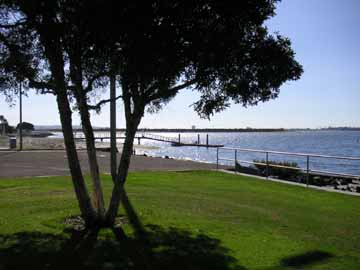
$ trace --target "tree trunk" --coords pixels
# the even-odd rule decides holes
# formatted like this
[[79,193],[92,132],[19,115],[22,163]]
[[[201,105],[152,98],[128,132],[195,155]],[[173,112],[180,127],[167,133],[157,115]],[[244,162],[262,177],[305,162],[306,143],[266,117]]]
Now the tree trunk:
[[92,125],[90,120],[90,116],[88,107],[87,102],[87,94],[85,90],[82,85],[83,79],[82,69],[81,64],[81,44],[76,43],[73,50],[69,50],[70,70],[70,76],[72,81],[75,85],[75,89],[74,93],[77,103],[80,114],[82,126],[86,141],[88,160],[93,187],[93,203],[98,216],[99,224],[103,222],[105,215],[104,197],[101,185],[99,172],[99,168],[97,160],[94,136]]
[[85,135],[90,172],[93,185],[93,201],[95,209],[96,209],[98,218],[100,223],[104,221],[105,213],[104,198],[100,179],[99,170],[96,153],[95,143],[93,130],[90,119],[90,115],[87,107],[85,94],[81,94],[77,95],[77,101],[79,108],[82,124],[82,128]]
[[67,97],[66,93],[60,92],[57,95],[57,103],[61,121],[64,140],[67,156],[73,184],[75,192],[78,202],[81,213],[87,225],[91,227],[96,219],[96,214],[92,205],[91,202],[82,173],[73,135],[72,122],[72,114]]
[[[72,126],[72,113],[67,94],[67,90],[64,70],[65,66],[64,57],[64,50],[60,31],[49,31],[50,28],[57,29],[56,15],[54,10],[49,9],[44,15],[41,24],[34,24],[39,34],[39,38],[44,48],[45,55],[48,60],[52,78],[54,82],[57,99],[58,108],[60,116],[66,151],[73,184],[81,213],[86,223],[86,227],[91,227],[96,226],[97,220],[97,214],[91,202],[91,201],[82,172],[76,149]],[[22,7],[23,11],[30,18],[34,19],[35,17],[31,10],[24,7]]]
[[126,136],[122,151],[120,162],[115,183],[114,181],[114,186],[109,206],[106,217],[107,222],[110,226],[114,223],[122,197],[125,191],[124,186],[128,173],[131,157],[133,150],[133,144],[135,135],[142,116],[138,116],[134,119],[127,119],[127,123]]

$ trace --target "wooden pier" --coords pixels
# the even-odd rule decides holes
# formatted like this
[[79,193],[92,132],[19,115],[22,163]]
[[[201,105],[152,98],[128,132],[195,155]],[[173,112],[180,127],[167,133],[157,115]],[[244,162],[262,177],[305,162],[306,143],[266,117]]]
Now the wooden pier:
[[[224,145],[216,144],[210,144],[209,141],[209,137],[207,133],[206,138],[206,143],[204,144],[200,143],[200,137],[198,134],[198,138],[196,142],[189,142],[181,141],[181,134],[178,134],[178,138],[163,136],[154,134],[150,134],[146,133],[139,136],[135,136],[135,139],[137,139],[139,144],[141,143],[141,139],[145,139],[150,140],[163,142],[170,143],[172,146],[177,147],[185,146],[200,147],[215,148],[220,147],[224,147]],[[105,140],[110,140],[110,136],[106,135],[101,135],[103,136],[95,136],[95,141],[99,141],[103,142]],[[78,137],[80,136],[75,136],[75,140],[85,140],[84,136]],[[117,136],[116,139],[125,139],[125,136]]]
[[191,146],[202,147],[213,148],[224,147],[224,145],[214,144],[205,144],[189,143],[181,143],[175,142],[170,145],[177,147],[182,146]]

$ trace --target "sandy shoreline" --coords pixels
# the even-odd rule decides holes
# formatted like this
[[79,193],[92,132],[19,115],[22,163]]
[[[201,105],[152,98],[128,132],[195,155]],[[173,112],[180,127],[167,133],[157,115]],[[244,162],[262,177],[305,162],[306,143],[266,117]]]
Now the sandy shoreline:
[[[65,150],[64,142],[62,138],[52,138],[46,137],[48,138],[28,137],[23,137],[23,150]],[[146,150],[157,149],[157,147],[145,145],[134,144],[134,148],[137,152],[141,152]],[[9,141],[8,137],[0,137],[0,148],[5,149],[9,147]],[[110,147],[110,142],[100,142],[96,141],[96,148],[106,148]],[[83,141],[77,141],[76,144],[77,149],[82,150],[86,150],[86,143]],[[123,145],[122,143],[117,143],[117,149],[121,152]],[[17,146],[19,146],[19,139],[17,136]]]

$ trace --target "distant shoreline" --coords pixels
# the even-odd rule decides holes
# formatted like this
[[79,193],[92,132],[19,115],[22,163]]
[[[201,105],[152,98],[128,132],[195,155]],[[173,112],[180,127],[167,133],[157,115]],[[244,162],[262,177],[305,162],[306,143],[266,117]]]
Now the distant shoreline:
[[[139,128],[137,132],[155,132],[172,133],[176,132],[181,133],[206,133],[206,132],[210,133],[219,132],[217,133],[242,132],[284,132],[289,130],[287,130],[282,128],[276,129],[258,129],[238,128],[234,129],[220,128],[188,129],[156,129],[143,129]],[[94,128],[94,132],[108,132],[111,130],[108,128]],[[48,131],[55,132],[60,132],[63,130],[59,129],[48,129]],[[127,130],[123,128],[119,128],[121,129],[117,129],[117,132],[124,132]],[[77,128],[73,130],[80,133],[82,130],[78,128]]]
[[[360,131],[360,127],[339,127],[337,128],[323,128],[319,129],[301,128],[293,128],[289,129],[281,128],[198,128],[194,129],[178,128],[145,128],[147,129],[139,128],[137,132],[152,132],[175,133],[175,132],[182,133],[237,133],[242,132],[240,133],[259,132],[280,132],[303,131]],[[94,128],[94,132],[109,132],[111,128]],[[61,128],[48,128],[47,131],[54,132],[62,132]],[[116,132],[124,132],[127,130],[123,128],[118,128]],[[82,132],[82,128],[74,128],[73,130],[76,132]]]

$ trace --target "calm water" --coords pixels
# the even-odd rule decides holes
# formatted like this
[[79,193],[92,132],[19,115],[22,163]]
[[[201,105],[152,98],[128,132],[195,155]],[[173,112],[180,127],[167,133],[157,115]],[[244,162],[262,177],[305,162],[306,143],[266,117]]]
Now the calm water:
[[[276,132],[223,133],[209,133],[209,144],[222,144],[227,147],[257,149],[261,150],[303,153],[355,157],[360,158],[360,131],[322,131],[298,131]],[[187,159],[205,162],[216,163],[216,148],[192,147],[173,147],[168,143],[160,142],[149,140],[141,140],[141,144],[151,146],[156,146],[156,149],[146,149],[138,152],[153,156],[167,156],[180,159]],[[310,157],[310,169],[315,170],[352,174],[360,176],[360,160],[355,161]],[[273,154],[269,154],[269,160],[297,162],[300,167],[306,168],[306,157],[298,157]],[[238,160],[249,161],[265,159],[265,153],[256,153],[238,152],[237,156]],[[191,143],[196,142],[198,133],[181,133],[181,141]],[[219,150],[219,158],[234,159],[234,151]],[[179,133],[150,133],[177,139]],[[206,133],[200,133],[201,139],[201,143],[205,143],[206,137]],[[232,164],[235,162],[222,161],[218,162],[222,164]],[[104,133],[100,132],[95,136],[104,136]],[[119,137],[124,135],[118,132]]]
[[[209,144],[222,144],[228,147],[246,148],[289,152],[306,153],[341,156],[360,157],[360,131],[287,131],[289,132],[229,133],[209,133]],[[158,146],[158,149],[145,151],[147,154],[155,156],[167,156],[177,158],[188,159],[206,162],[216,163],[216,148],[190,147],[173,147],[167,143],[158,142],[146,140],[142,140],[142,144]],[[310,169],[322,170],[360,175],[360,161],[335,160],[323,158],[315,158],[310,158]],[[296,162],[302,167],[306,167],[306,157],[299,157],[270,154],[268,160],[287,161],[292,161]],[[255,159],[265,159],[265,154],[257,153],[238,152],[238,159],[246,161],[251,161]],[[180,135],[183,142],[193,142],[197,141],[197,133],[184,133]],[[230,151],[220,150],[220,157],[225,158],[234,159],[234,152]],[[154,133],[161,135],[176,138],[178,137],[178,133]],[[206,138],[206,134],[201,133],[201,143],[205,143]],[[221,161],[222,164],[230,164],[226,161]]]

